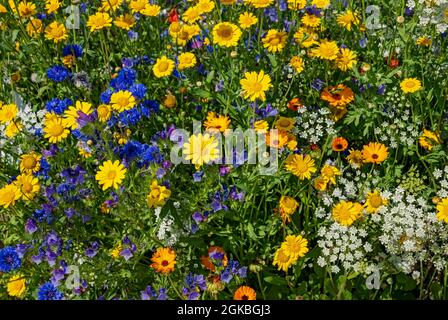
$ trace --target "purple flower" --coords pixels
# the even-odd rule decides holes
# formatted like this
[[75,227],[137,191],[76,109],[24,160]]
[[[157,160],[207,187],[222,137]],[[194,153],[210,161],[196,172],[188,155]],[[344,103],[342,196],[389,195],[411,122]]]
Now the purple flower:
[[25,231],[30,234],[33,234],[36,230],[37,232],[37,228],[35,220],[31,218],[28,218],[25,225]]
[[203,221],[204,219],[204,218],[200,212],[194,212],[192,215],[193,220],[197,223],[199,223]]
[[124,257],[127,262],[133,255],[130,249],[126,248],[126,249],[121,250],[119,254],[120,256]]
[[324,83],[323,81],[317,78],[315,78],[311,86],[314,90],[319,91],[321,91],[322,87]]

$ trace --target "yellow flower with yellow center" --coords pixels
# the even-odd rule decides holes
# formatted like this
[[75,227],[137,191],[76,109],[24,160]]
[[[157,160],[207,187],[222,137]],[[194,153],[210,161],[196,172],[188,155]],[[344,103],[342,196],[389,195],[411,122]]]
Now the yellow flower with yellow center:
[[448,198],[443,198],[445,199],[441,199],[441,200],[437,205],[437,211],[436,218],[440,221],[444,221],[442,222],[448,223]]
[[267,121],[263,120],[259,120],[254,122],[254,128],[257,133],[266,133],[268,131],[269,127],[269,125]]
[[338,25],[348,30],[349,31],[351,31],[353,25],[358,26],[360,22],[359,15],[358,17],[357,13],[351,10],[348,10],[343,13],[338,15],[337,17],[337,21]]
[[83,113],[86,115],[90,115],[93,111],[92,106],[89,102],[76,101],[75,106],[70,106],[64,113],[64,119],[65,127],[73,130],[78,128],[78,123],[77,121],[79,117],[79,113]]
[[10,139],[17,135],[22,130],[23,126],[20,121],[13,121],[8,124],[5,129],[5,136]]
[[201,17],[202,12],[200,10],[197,6],[192,6],[187,9],[182,16],[183,21],[184,21],[187,23],[193,23],[199,20]]
[[114,11],[118,9],[123,1],[121,0],[102,0],[101,7],[101,11]]
[[330,0],[312,0],[311,3],[311,5],[317,6],[315,7],[319,9],[324,9],[328,8],[330,4]]
[[214,43],[219,44],[217,45],[228,47],[232,47],[236,46],[242,34],[242,33],[239,27],[231,23],[227,22],[223,22],[216,24],[213,28],[212,32],[213,38]]
[[161,8],[159,5],[153,4],[146,4],[145,7],[140,13],[143,15],[151,17],[154,17],[160,14]]
[[316,190],[321,191],[325,191],[328,185],[329,180],[321,176],[318,176],[314,181],[313,185]]
[[301,73],[304,69],[304,63],[303,59],[299,56],[293,56],[290,60],[289,64],[292,66],[297,73]]
[[18,8],[19,16],[23,18],[27,18],[35,14],[36,12],[36,6],[34,3],[26,1],[23,1],[19,3]]
[[265,92],[272,87],[270,75],[265,74],[262,69],[259,73],[255,72],[256,71],[250,72],[246,72],[244,78],[240,80],[240,84],[242,88],[245,99],[249,99],[250,101],[254,101],[258,99],[262,101],[266,100]]
[[48,139],[50,143],[57,143],[65,139],[69,135],[70,131],[66,128],[65,124],[65,120],[61,117],[57,117],[49,120],[46,119],[44,125],[43,131],[44,133],[44,137]]
[[272,30],[269,30],[265,37],[262,39],[263,45],[270,52],[278,52],[282,51],[286,44],[287,38],[287,33],[283,31],[279,31],[274,29],[270,29]]
[[247,3],[254,7],[255,8],[264,8],[268,7],[274,3],[274,0],[246,0],[245,3]]
[[61,2],[58,0],[47,0],[46,3],[45,7],[47,11],[47,14],[50,14],[56,12],[60,7],[61,6]]
[[39,155],[34,152],[30,152],[21,156],[20,167],[20,171],[24,173],[34,173],[40,170],[40,165],[41,155]]
[[136,21],[135,20],[134,16],[130,14],[126,14],[118,16],[114,22],[115,23],[113,24],[122,29],[129,30],[134,26]]
[[36,37],[40,35],[43,29],[43,25],[42,20],[35,18],[31,17],[30,20],[26,26],[26,30],[29,36],[32,37]]
[[316,16],[316,15],[306,13],[302,18],[301,21],[304,26],[312,28],[318,28],[321,22],[321,18]]
[[300,27],[294,34],[294,39],[298,42],[301,47],[308,48],[318,44],[318,40],[319,38],[318,36],[312,29]]
[[309,155],[297,154],[293,154],[287,157],[285,162],[287,170],[296,176],[301,180],[307,179],[311,179],[311,175],[318,170],[315,168],[315,162]]
[[18,112],[18,108],[15,104],[11,103],[13,104],[5,104],[0,106],[0,123],[6,123],[11,121],[17,116]]
[[121,90],[117,92],[115,92],[111,95],[110,104],[113,110],[115,110],[119,112],[123,112],[123,111],[132,109],[135,105],[136,101],[131,92],[126,90]]
[[153,180],[150,186],[150,190],[147,196],[147,203],[150,208],[155,207],[161,207],[165,204],[167,200],[171,195],[171,190],[169,190],[166,186],[160,185],[158,184],[157,180]]
[[247,29],[254,25],[258,23],[258,19],[255,15],[247,11],[241,14],[240,13],[239,19],[238,21],[241,28],[243,29]]
[[274,124],[276,129],[287,131],[287,132],[291,130],[294,126],[295,121],[293,118],[283,117],[279,117],[275,122]]
[[217,160],[220,154],[218,147],[218,142],[213,135],[207,133],[203,135],[200,133],[196,135],[191,135],[188,142],[184,143],[183,148],[183,152],[186,160],[191,160],[191,163],[196,165],[196,167],[200,167],[204,164],[207,164],[215,160]]
[[378,190],[374,190],[374,191],[369,192],[366,197],[366,201],[364,205],[365,208],[367,213],[376,213],[380,208],[380,207],[384,206],[388,204],[388,200],[382,198]]
[[159,78],[168,76],[172,74],[175,65],[173,60],[170,59],[165,56],[161,56],[163,57],[157,59],[155,64],[153,67],[153,72],[156,77]]
[[340,53],[339,53],[337,57],[336,64],[339,69],[343,71],[346,71],[353,68],[357,63],[356,57],[357,59],[357,57],[356,53],[347,48],[342,48]]
[[110,160],[106,160],[103,164],[99,166],[99,169],[95,176],[95,178],[102,187],[103,191],[111,187],[117,189],[125,177],[127,170],[121,162],[117,160],[113,162]]
[[89,16],[87,23],[87,25],[90,29],[91,33],[102,29],[106,27],[110,27],[112,24],[112,19],[109,15],[108,13],[102,12],[97,12],[96,14]]
[[273,264],[275,266],[277,266],[278,270],[286,272],[290,266],[294,263],[292,258],[288,255],[286,254],[285,249],[281,248],[277,249],[274,255]]
[[6,209],[10,206],[15,204],[16,200],[20,199],[21,195],[19,188],[13,184],[9,184],[0,189],[0,206],[2,206]]
[[335,185],[336,183],[336,177],[341,175],[341,173],[340,171],[337,167],[329,165],[330,164],[325,164],[321,169],[321,171],[320,172],[322,177],[331,183]]
[[419,91],[422,87],[420,80],[419,80],[415,78],[405,78],[400,84],[400,86],[403,92],[406,93],[413,93]]
[[7,289],[8,295],[19,298],[23,296],[26,290],[26,282],[25,277],[21,274],[16,274],[18,275],[11,276],[8,281],[7,285]]
[[362,216],[363,207],[360,203],[341,200],[337,205],[333,207],[332,212],[332,216],[335,221],[342,225],[347,227],[351,225]]
[[290,216],[295,213],[299,205],[299,204],[294,198],[287,196],[282,196],[280,199],[279,204],[280,210],[280,215],[283,221],[283,223],[290,222],[291,220]]
[[105,122],[109,120],[112,114],[112,111],[110,105],[104,104],[102,104],[97,107],[97,112],[98,118],[100,122]]
[[16,181],[14,181],[14,185],[20,190],[22,199],[27,201],[32,200],[39,191],[40,187],[38,179],[30,174],[20,174],[16,179]]
[[143,11],[148,3],[148,1],[146,0],[131,0],[129,3],[129,8],[130,8],[132,13],[139,13]]
[[220,132],[224,132],[229,128],[230,124],[230,120],[228,116],[224,115],[220,115],[216,116],[217,115],[213,112],[209,112],[206,120],[204,123],[204,125],[207,130],[216,130]]
[[421,147],[430,151],[432,150],[434,146],[439,145],[441,142],[440,135],[436,132],[425,129],[424,129],[422,134],[419,138],[419,143]]
[[324,40],[319,43],[318,47],[311,50],[312,55],[321,59],[328,60],[336,60],[339,52],[339,49],[336,42],[334,41]]
[[293,10],[301,10],[305,8],[306,4],[306,0],[287,0],[288,8],[288,9]]
[[191,68],[195,66],[197,62],[196,58],[194,54],[190,52],[187,52],[180,54],[178,58],[179,63],[178,68],[179,70],[183,70],[189,68]]
[[121,252],[123,248],[121,244],[119,242],[111,251],[111,255],[114,259],[118,259],[120,256],[120,252]]
[[298,236],[288,235],[285,239],[281,246],[281,248],[283,248],[285,254],[290,257],[290,258],[293,262],[293,263],[303,256],[309,251],[308,244],[308,240],[299,235]]
[[67,36],[67,31],[64,24],[55,21],[51,23],[45,28],[45,38],[49,40],[53,40],[53,42],[57,43],[63,40],[67,39],[68,35]]

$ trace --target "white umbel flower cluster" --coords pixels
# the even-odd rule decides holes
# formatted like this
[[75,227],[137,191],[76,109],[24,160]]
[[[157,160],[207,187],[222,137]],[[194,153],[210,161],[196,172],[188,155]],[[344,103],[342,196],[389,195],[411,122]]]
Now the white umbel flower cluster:
[[330,111],[325,108],[321,108],[317,110],[313,110],[309,107],[299,108],[299,116],[295,119],[298,124],[297,128],[300,128],[300,132],[293,132],[299,135],[299,137],[305,140],[311,144],[318,144],[325,137],[335,134],[334,121],[328,118]]

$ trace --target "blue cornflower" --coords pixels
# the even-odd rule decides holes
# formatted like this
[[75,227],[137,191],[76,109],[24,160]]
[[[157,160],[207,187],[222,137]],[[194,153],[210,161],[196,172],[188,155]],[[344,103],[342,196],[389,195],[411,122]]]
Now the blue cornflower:
[[65,80],[70,77],[70,72],[64,66],[60,65],[53,65],[55,66],[51,67],[47,70],[47,74],[48,78],[55,82],[61,82]]
[[143,84],[133,84],[129,89],[129,90],[135,98],[142,100],[146,94],[147,89],[145,85]]
[[46,103],[45,107],[48,112],[53,112],[57,114],[61,114],[65,112],[69,106],[73,105],[73,101],[67,98],[63,99],[53,98]]
[[8,246],[1,249],[0,250],[0,271],[3,272],[8,272],[16,270],[20,268],[21,266],[21,260],[15,248],[11,246]]
[[62,300],[63,298],[63,293],[58,290],[51,282],[47,282],[40,286],[38,293],[38,300]]
[[62,50],[63,56],[73,55],[77,58],[78,58],[82,57],[83,53],[83,49],[80,45],[74,44],[73,45],[69,44],[65,46],[64,47]]
[[109,88],[110,89],[108,89],[100,94],[100,101],[105,104],[109,104],[110,103],[111,95],[113,94],[113,90]]

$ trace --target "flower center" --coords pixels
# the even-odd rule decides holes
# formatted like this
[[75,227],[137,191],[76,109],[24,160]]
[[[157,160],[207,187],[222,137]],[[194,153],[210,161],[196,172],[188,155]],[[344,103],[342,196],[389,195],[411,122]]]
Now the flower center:
[[35,167],[37,163],[36,159],[33,157],[27,157],[23,159],[23,166],[27,169],[31,169],[35,168]]
[[232,37],[232,28],[231,28],[227,26],[221,26],[218,30],[217,32],[220,37],[225,40],[230,40]]
[[372,207],[377,208],[381,206],[382,204],[382,199],[381,197],[377,195],[372,195],[370,199],[370,203]]
[[372,154],[372,159],[376,160],[377,159],[380,157],[376,154]]
[[246,295],[244,295],[240,298],[243,300],[249,300],[249,297]]
[[128,105],[129,101],[130,100],[126,97],[120,97],[117,102],[118,102],[119,105],[124,106]]
[[33,189],[33,187],[31,183],[26,182],[22,184],[22,191],[25,193],[31,193]]
[[158,68],[160,72],[164,72],[168,70],[169,66],[169,63],[165,61],[161,61],[163,62],[160,62]]
[[255,82],[254,84],[253,82],[252,89],[254,92],[258,92],[262,91],[262,84],[259,82]]
[[163,264],[161,265],[165,267],[168,266],[168,264],[169,264],[167,260],[163,260],[161,264]]
[[55,136],[60,136],[63,132],[64,131],[64,127],[63,126],[59,124],[55,124],[52,129],[52,135]]
[[107,177],[107,178],[111,180],[115,179],[115,178],[117,175],[115,170],[112,170],[108,172]]

